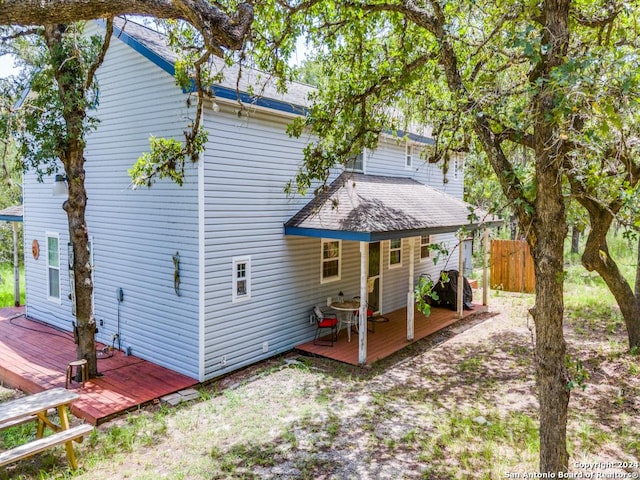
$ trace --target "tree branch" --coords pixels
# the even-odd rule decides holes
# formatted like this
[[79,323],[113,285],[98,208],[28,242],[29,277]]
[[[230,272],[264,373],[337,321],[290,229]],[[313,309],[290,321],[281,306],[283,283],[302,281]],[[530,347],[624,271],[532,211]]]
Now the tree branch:
[[85,84],[85,90],[88,90],[91,86],[93,82],[95,74],[98,69],[103,62],[107,51],[109,47],[111,38],[113,33],[113,18],[109,18],[106,23],[105,28],[105,34],[103,42],[100,53],[89,68],[86,79]]
[[101,18],[109,18],[121,15],[130,15],[153,16],[158,18],[186,20],[199,30],[208,46],[212,48],[226,48],[236,50],[241,47],[253,20],[253,5],[249,3],[241,3],[232,15],[205,0],[51,0],[44,2],[40,0],[2,0],[0,4],[0,25],[38,25],[71,23],[75,21],[91,20]]
[[18,38],[33,35],[41,34],[42,30],[39,28],[28,28],[30,29],[20,30],[8,35],[4,35],[0,36],[0,42],[4,43],[9,42]]

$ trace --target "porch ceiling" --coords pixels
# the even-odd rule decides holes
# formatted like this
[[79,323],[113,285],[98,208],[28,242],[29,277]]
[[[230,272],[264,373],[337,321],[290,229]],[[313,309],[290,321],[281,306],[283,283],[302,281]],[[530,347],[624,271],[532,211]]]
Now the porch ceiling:
[[486,213],[452,196],[408,178],[367,175],[359,173],[344,172],[330,185],[327,191],[312,200],[284,224],[285,234],[370,242],[406,237],[454,232],[464,226],[470,231],[482,226],[492,226],[502,223]]

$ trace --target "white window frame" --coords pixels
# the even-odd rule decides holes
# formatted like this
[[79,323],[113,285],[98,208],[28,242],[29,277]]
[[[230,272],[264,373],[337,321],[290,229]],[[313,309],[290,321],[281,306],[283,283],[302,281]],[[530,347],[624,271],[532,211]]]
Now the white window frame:
[[413,166],[413,162],[414,150],[412,143],[406,142],[405,149],[405,168],[410,170]]
[[[243,256],[232,257],[232,302],[235,303],[246,301],[251,298],[251,276],[252,272],[251,265],[251,256]],[[245,280],[245,294],[238,294],[238,285],[241,280]],[[245,273],[244,277],[238,277],[238,266],[243,264],[245,265]]]
[[[427,260],[431,258],[431,250],[427,248],[427,255],[425,256],[422,255],[422,251],[423,247],[427,247],[433,243],[432,235],[421,235],[420,238],[420,261],[422,262]],[[426,238],[426,243],[425,240],[425,236]]]
[[[401,238],[397,239],[389,240],[388,243],[389,250],[388,267],[389,269],[400,268],[402,265],[402,245],[403,243]],[[399,252],[399,261],[396,263],[392,263],[392,252],[397,252],[395,251]],[[396,241],[400,241],[400,247],[393,247],[391,243]]]
[[[61,262],[60,247],[60,235],[56,232],[45,232],[46,252],[46,276],[47,296],[47,300],[61,305],[61,288],[62,290],[60,260]],[[52,266],[50,263],[50,256],[49,239],[51,238],[55,238],[57,243],[57,266]],[[58,296],[51,296],[51,287],[50,276],[52,270],[57,271],[58,279]]]
[[[323,284],[341,280],[342,254],[342,240],[330,239],[321,239],[320,266],[320,283]],[[327,262],[332,262],[337,260],[338,264],[338,274],[330,277],[324,277],[324,264]],[[338,254],[337,258],[333,257],[325,258],[324,255],[324,246],[328,243],[338,243]]]

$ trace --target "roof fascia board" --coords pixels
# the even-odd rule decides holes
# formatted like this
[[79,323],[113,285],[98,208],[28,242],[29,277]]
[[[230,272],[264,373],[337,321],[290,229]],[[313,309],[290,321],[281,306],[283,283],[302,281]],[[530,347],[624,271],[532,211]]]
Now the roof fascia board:
[[247,93],[226,87],[216,85],[211,88],[215,99],[225,100],[236,103],[239,101],[252,107],[257,107],[268,110],[274,110],[292,116],[303,116],[308,114],[308,108],[282,101],[263,97],[254,96]]
[[0,221],[13,222],[21,222],[23,221],[23,217],[21,216],[7,215],[0,215]]
[[336,230],[295,227],[288,226],[284,225],[285,235],[290,235],[320,238],[327,238],[354,241],[371,242],[371,234],[367,232],[357,232]]
[[401,130],[397,130],[395,134],[391,131],[383,132],[395,138],[399,138],[401,139],[406,137],[408,141],[409,140],[417,143],[421,143],[429,145],[435,145],[435,140],[432,138],[426,136],[413,133]]
[[[175,76],[175,68],[173,63],[165,59],[121,29],[114,25],[113,30],[113,36],[123,42],[134,50],[172,76]],[[104,20],[98,20],[98,24],[104,28],[105,24]]]
[[446,233],[455,233],[463,227],[470,231],[485,227],[499,226],[502,222],[491,222],[486,224],[474,224],[456,225],[426,229],[406,230],[379,232],[360,232],[319,229],[300,227],[284,226],[285,231],[285,235],[303,236],[317,238],[328,238],[345,240],[350,241],[375,242],[394,239],[432,235]]

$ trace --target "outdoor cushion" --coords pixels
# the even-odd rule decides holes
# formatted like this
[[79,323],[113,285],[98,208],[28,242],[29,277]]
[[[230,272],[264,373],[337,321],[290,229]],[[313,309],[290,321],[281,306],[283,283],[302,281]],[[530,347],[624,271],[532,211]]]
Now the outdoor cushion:
[[318,326],[321,328],[329,327],[333,327],[336,326],[338,321],[337,318],[333,317],[334,318],[327,318],[323,319],[318,322]]

